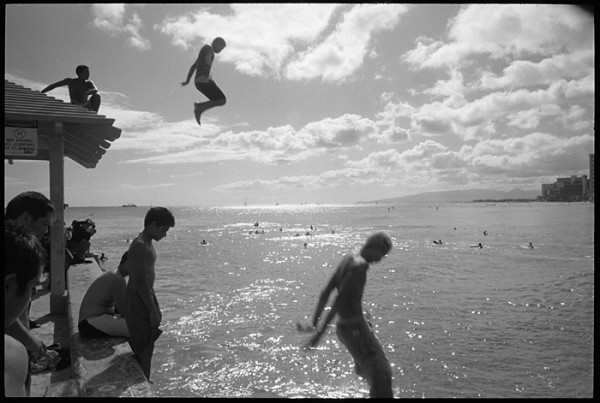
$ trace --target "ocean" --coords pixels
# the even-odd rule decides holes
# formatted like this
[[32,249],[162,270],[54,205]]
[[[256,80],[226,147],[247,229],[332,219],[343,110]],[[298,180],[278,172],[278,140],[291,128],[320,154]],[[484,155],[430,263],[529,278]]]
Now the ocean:
[[[344,254],[357,250],[371,232],[387,231],[395,244],[389,255],[369,269],[363,304],[393,369],[395,398],[564,398],[593,396],[594,352],[594,203],[528,203],[444,203],[207,207],[173,207],[176,225],[155,247],[157,252],[155,291],[163,312],[162,335],[157,342],[152,365],[153,390],[160,397],[368,398],[368,384],[355,374],[352,358],[330,327],[317,349],[303,350],[310,334],[297,332],[295,323],[310,321],[320,293]],[[105,268],[113,271],[130,242],[142,229],[147,207],[70,208],[66,209],[66,223],[92,217],[98,231],[92,239],[92,251],[106,256]]]

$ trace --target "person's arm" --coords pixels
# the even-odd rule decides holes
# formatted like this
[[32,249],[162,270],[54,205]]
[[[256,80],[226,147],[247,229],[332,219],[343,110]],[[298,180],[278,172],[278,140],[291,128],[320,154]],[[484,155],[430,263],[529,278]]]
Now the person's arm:
[[43,93],[45,93],[59,87],[63,86],[68,85],[69,81],[69,80],[67,77],[66,79],[59,81],[48,86],[41,91]]
[[[334,300],[330,309],[327,315],[320,328],[305,346],[305,348],[311,347],[315,347],[319,342],[322,336],[326,331],[328,326],[333,319],[336,315],[339,309],[339,307],[349,303],[350,293],[345,290],[344,286],[348,281],[352,281],[352,273],[346,273],[341,283],[338,287],[338,294]],[[316,322],[314,325],[316,329]],[[334,274],[334,278],[336,277]]]
[[11,336],[25,346],[28,350],[32,352],[34,360],[38,360],[44,353],[46,349],[44,343],[40,340],[32,335],[19,319],[16,319],[9,327],[5,328],[5,333]]
[[318,344],[322,336],[325,332],[329,324],[337,313],[339,304],[338,301],[341,295],[338,295],[335,300],[331,308],[322,325],[321,329],[317,330],[317,331],[305,346],[305,348],[314,347]]
[[111,293],[112,297],[115,302],[115,313],[125,317],[126,308],[125,303],[126,286],[126,282],[124,278],[117,274],[117,277],[113,281],[111,288]]
[[151,269],[152,264],[152,257],[144,245],[138,244],[131,246],[128,260],[130,269],[129,280],[129,285],[138,291],[141,298],[149,313],[151,327],[158,327],[160,323],[160,314],[157,310],[154,300],[151,287],[148,281],[148,275],[147,271]]
[[196,68],[197,62],[198,61],[195,61],[190,68],[186,79],[184,83],[184,81],[180,81],[180,84],[183,86],[187,85],[189,82]]
[[5,352],[4,390],[5,396],[14,397],[27,397],[26,382],[28,371],[28,359],[26,350],[24,346],[9,336],[5,335]]
[[330,279],[329,282],[324,289],[321,294],[313,317],[312,324],[315,329],[321,314],[333,289],[340,286],[339,281],[340,277],[344,277],[342,271],[347,266],[348,262],[352,257],[350,255],[346,255],[341,261],[338,265],[336,270]]
[[88,96],[94,94],[98,92],[98,90],[94,84],[93,82],[89,81],[88,84],[90,88],[88,89],[84,95],[86,98],[86,100]]
[[334,274],[327,285],[323,290],[320,295],[317,306],[314,313],[312,320],[312,326],[316,328],[322,312],[329,298],[331,293],[336,285],[336,275]]

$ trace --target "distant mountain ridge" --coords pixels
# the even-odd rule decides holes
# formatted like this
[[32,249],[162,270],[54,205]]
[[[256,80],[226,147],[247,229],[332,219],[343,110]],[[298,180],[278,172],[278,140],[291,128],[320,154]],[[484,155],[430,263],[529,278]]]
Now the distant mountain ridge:
[[471,189],[469,190],[446,191],[434,192],[428,192],[407,196],[373,201],[373,202],[384,203],[409,202],[471,202],[475,200],[492,200],[515,199],[536,199],[542,192],[535,190],[531,190],[513,189],[509,191],[503,191],[480,189]]

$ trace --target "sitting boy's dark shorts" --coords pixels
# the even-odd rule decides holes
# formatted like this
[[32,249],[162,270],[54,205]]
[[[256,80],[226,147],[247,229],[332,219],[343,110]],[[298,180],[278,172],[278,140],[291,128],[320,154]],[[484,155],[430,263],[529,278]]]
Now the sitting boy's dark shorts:
[[107,334],[96,328],[88,323],[87,319],[86,319],[78,323],[79,332],[82,337],[93,338],[99,338],[114,337]]
[[199,82],[195,82],[195,85],[198,90],[210,100],[214,101],[223,99],[227,99],[224,94],[212,79],[205,83]]

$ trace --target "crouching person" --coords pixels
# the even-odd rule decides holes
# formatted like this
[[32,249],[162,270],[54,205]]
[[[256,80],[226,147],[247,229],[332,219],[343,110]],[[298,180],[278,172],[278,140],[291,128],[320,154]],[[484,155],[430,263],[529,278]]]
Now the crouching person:
[[91,284],[82,301],[79,312],[78,327],[81,336],[90,338],[119,337],[129,338],[129,334],[124,316],[125,308],[126,277],[129,273],[127,263],[127,251],[123,256],[116,272],[107,271],[101,275]]

